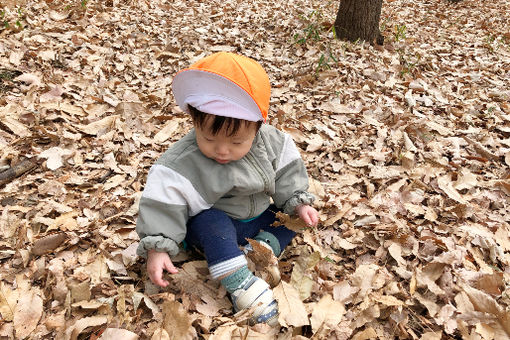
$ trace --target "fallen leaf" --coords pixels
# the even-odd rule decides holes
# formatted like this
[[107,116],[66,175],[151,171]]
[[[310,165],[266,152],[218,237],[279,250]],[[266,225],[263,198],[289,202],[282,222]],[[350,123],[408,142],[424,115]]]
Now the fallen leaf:
[[41,153],[38,157],[47,159],[46,166],[51,170],[55,170],[63,166],[63,158],[72,155],[75,151],[59,148],[61,147],[53,147],[46,150]]
[[153,334],[151,338],[151,340],[171,340],[169,335],[167,331],[166,330],[162,328],[158,328]]
[[485,321],[488,322],[494,327],[495,335],[495,339],[499,339],[510,338],[510,311],[506,310],[501,306],[489,295],[479,290],[473,288],[466,285],[462,285],[462,288],[469,298],[475,310],[481,312],[489,314],[492,320],[489,319]]
[[35,329],[38,324],[43,312],[43,300],[40,295],[40,292],[36,289],[29,289],[31,290],[21,292],[14,311],[13,323],[15,329],[16,337],[19,339],[24,339],[30,335]]
[[438,178],[437,182],[440,189],[444,191],[450,198],[462,204],[467,204],[467,202],[462,196],[453,186],[453,184],[451,178],[451,173],[446,175]]
[[30,86],[33,86],[38,87],[42,86],[42,83],[39,75],[31,73],[24,73],[19,76],[13,79],[16,81],[20,81],[26,83]]
[[98,339],[99,340],[115,340],[119,339],[126,340],[135,340],[140,339],[138,335],[132,332],[125,329],[115,328],[106,328]]
[[393,242],[388,248],[388,251],[392,257],[396,260],[398,265],[400,266],[404,266],[405,267],[407,263],[403,257],[402,259],[402,247],[397,243]]
[[312,331],[315,333],[321,329],[325,328],[330,329],[334,329],[336,325],[338,325],[342,319],[345,312],[344,306],[341,302],[333,300],[332,296],[328,294],[325,294],[314,307],[310,319],[310,323],[312,327]]
[[170,121],[160,130],[158,132],[154,137],[154,142],[159,144],[164,142],[168,139],[175,135],[176,131],[180,128],[185,120],[183,119],[174,119]]
[[19,291],[11,289],[5,287],[4,282],[0,281],[0,313],[3,319],[8,322],[13,320],[16,303],[19,295]]
[[164,329],[165,329],[171,339],[194,339],[196,336],[196,331],[192,324],[192,320],[189,315],[187,311],[183,308],[182,304],[177,301],[165,301],[163,304],[162,309],[164,321],[163,322]]
[[369,327],[364,330],[356,333],[352,338],[352,340],[363,340],[374,339],[377,337],[377,333],[376,332],[372,327]]
[[39,256],[52,251],[58,247],[68,238],[67,234],[63,233],[55,233],[53,234],[46,235],[34,241],[32,249],[32,254]]
[[308,145],[306,149],[307,152],[315,152],[319,150],[322,146],[324,142],[322,137],[320,135],[316,134],[311,137],[312,138],[307,139],[307,143]]
[[86,329],[89,327],[93,327],[102,325],[108,322],[107,316],[103,315],[97,315],[95,316],[87,317],[79,319],[72,325],[66,328],[65,335],[65,340],[77,340],[79,335]]
[[442,333],[441,331],[433,332],[429,332],[431,331],[423,333],[420,339],[421,340],[440,340],[442,337]]
[[75,125],[76,128],[84,133],[91,135],[100,135],[104,134],[112,128],[116,120],[120,117],[117,115],[111,115],[113,116],[108,116],[98,121],[93,122],[87,125]]
[[279,221],[275,221],[271,226],[275,227],[283,225],[287,228],[296,232],[301,232],[306,228],[309,226],[300,218],[299,217],[295,218],[290,217],[289,215],[279,211],[276,214],[276,218]]
[[279,285],[273,289],[275,298],[278,302],[279,310],[279,315],[278,320],[281,325],[285,327],[293,326],[294,327],[298,327],[306,325],[309,325],[308,314],[303,303],[300,298],[297,290],[289,284],[282,280]]

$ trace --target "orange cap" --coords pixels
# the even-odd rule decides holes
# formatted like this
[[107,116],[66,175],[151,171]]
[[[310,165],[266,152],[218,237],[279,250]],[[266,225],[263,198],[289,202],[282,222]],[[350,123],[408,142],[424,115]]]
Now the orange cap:
[[268,76],[260,64],[253,59],[232,53],[224,52],[219,52],[200,60],[189,67],[177,73],[172,84],[172,88],[177,104],[184,111],[189,113],[188,104],[203,112],[216,115],[256,121],[262,120],[266,122],[269,105],[270,95],[270,85]]

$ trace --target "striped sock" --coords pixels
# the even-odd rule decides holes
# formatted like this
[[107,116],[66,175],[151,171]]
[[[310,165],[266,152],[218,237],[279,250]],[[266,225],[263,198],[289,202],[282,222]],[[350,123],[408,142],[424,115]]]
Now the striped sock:
[[245,284],[254,276],[252,272],[248,269],[247,265],[245,265],[238,269],[233,273],[229,275],[221,280],[221,284],[226,288],[227,292],[232,293],[238,289],[244,287]]
[[235,270],[244,266],[247,265],[247,261],[245,255],[240,255],[236,257],[210,266],[209,265],[209,269],[212,279],[218,279],[226,274],[231,273]]

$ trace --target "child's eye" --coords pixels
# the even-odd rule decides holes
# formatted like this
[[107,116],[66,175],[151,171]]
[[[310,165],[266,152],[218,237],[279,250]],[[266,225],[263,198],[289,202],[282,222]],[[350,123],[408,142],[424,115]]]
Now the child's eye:
[[212,142],[213,140],[213,139],[205,137],[204,138],[205,140],[209,142]]
[[233,142],[234,145],[240,145],[243,143],[241,142]]

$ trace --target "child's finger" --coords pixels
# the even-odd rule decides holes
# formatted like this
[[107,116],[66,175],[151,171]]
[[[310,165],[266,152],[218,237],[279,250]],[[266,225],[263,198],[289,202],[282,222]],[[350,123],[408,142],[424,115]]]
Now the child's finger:
[[307,225],[312,225],[312,221],[309,214],[307,213],[305,213],[303,217],[302,217],[304,221]]
[[173,264],[174,263],[165,262],[165,268],[169,273],[174,274],[178,272],[178,271]]
[[316,226],[317,225],[319,221],[318,214],[316,213],[312,213],[312,220],[313,226]]
[[168,281],[164,280],[163,279],[163,268],[161,268],[151,273],[149,273],[149,277],[153,283],[161,287],[166,287],[169,283]]
[[161,275],[157,278],[156,283],[158,285],[164,288],[165,287],[170,283],[168,281],[163,279],[163,273],[161,273]]

